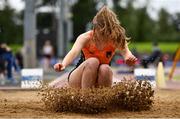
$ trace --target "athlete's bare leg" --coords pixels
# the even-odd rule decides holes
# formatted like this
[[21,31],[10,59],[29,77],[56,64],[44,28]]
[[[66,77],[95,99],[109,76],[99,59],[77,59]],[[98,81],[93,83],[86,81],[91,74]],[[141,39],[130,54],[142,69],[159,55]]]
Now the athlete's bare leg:
[[100,64],[98,59],[96,58],[90,58],[85,61],[72,72],[69,78],[69,83],[70,87],[77,88],[81,88],[83,89],[88,88],[92,88],[97,83],[97,79],[99,64]]
[[106,87],[111,87],[112,85],[112,80],[113,74],[112,70],[110,66],[106,64],[101,64],[103,65],[100,65],[98,73],[98,77],[97,84],[99,88],[101,86]]

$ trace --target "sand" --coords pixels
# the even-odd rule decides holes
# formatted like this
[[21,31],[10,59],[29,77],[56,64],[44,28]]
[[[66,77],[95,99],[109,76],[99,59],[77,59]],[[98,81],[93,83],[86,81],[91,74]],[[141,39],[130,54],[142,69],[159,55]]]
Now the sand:
[[171,118],[173,117],[180,118],[180,90],[156,90],[155,93],[154,103],[152,109],[147,111],[133,112],[124,110],[120,110],[103,113],[97,114],[82,114],[78,113],[60,112],[49,112],[51,111],[45,109],[40,95],[38,95],[38,91],[31,91],[23,90],[25,91],[17,90],[8,90],[4,91],[0,91],[0,118],[4,117],[13,118],[11,117],[20,118],[31,118],[29,117],[36,118],[125,118],[130,118],[128,117],[135,118],[139,118],[137,117],[146,118],[162,118],[166,117]]

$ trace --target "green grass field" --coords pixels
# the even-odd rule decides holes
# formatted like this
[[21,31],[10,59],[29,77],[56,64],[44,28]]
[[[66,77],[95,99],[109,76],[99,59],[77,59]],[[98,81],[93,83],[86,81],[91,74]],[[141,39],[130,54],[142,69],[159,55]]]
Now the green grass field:
[[[133,42],[129,44],[129,47],[132,51],[132,48],[136,48],[136,50],[140,53],[151,53],[152,49],[152,42],[148,42],[136,43]],[[179,43],[177,42],[172,43],[164,42],[163,43],[159,43],[159,46],[163,53],[169,53],[174,54],[174,53],[178,47],[179,45],[180,47],[180,41]],[[14,45],[10,45],[10,46],[12,49],[14,53],[18,51],[22,48],[22,45],[16,44],[12,44]],[[73,46],[71,45],[73,44],[69,45],[69,46]],[[70,48],[71,47],[67,48],[70,49]]]
[[[177,74],[173,75],[173,76],[172,80],[179,81],[180,81],[180,75]],[[169,80],[168,76],[165,76],[165,80]]]
[[180,75],[177,75],[177,74],[173,76],[173,80],[177,80],[180,81]]
[[[152,50],[152,44],[153,43],[149,42],[136,43],[133,42],[129,44],[129,48],[132,49],[132,48],[136,48],[136,50],[140,53],[150,53]],[[164,43],[159,43],[159,46],[163,53],[169,53],[174,54],[176,50],[178,47],[179,45],[180,47],[180,42],[169,43],[167,42],[162,42]]]
[[20,51],[23,46],[19,44],[11,44],[10,47],[12,49],[13,53],[15,53],[19,51]]

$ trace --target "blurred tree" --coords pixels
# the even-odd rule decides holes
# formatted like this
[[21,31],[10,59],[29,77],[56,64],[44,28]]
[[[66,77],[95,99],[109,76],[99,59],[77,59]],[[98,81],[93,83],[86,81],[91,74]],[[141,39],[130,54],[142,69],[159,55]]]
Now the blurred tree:
[[180,38],[180,13],[176,13],[175,15],[171,15],[171,22],[173,34],[172,37],[172,41],[174,41],[179,42]]
[[[131,37],[131,41],[133,41],[133,40],[141,42],[146,41],[177,41],[180,37],[180,35],[177,30],[177,24],[174,22],[177,22],[177,19],[176,21],[173,20],[173,16],[168,13],[165,9],[161,9],[159,13],[159,17],[158,21],[151,19],[151,18],[147,12],[147,8],[149,4],[149,0],[147,1],[146,2],[144,7],[140,8],[134,8],[133,6],[133,2],[136,2],[136,0],[128,0],[124,1],[120,0],[113,0],[114,10],[118,16],[120,21],[122,24],[122,25],[126,30],[127,35]],[[125,5],[121,5],[120,3],[125,1]],[[180,16],[178,18],[178,12],[175,17],[178,19]]]
[[[114,10],[116,13],[120,21],[121,25],[125,28],[126,32],[127,35],[134,38],[135,36],[136,35],[132,33],[134,33],[133,31],[133,27],[135,24],[131,22],[135,21],[133,14],[133,10],[132,3],[133,1],[128,0],[128,4],[127,7],[123,7],[120,5],[121,1],[122,0],[113,0]],[[131,14],[133,15],[130,15]]]
[[176,32],[172,18],[172,17],[165,9],[161,9],[159,13],[159,19],[157,23],[157,29],[156,34],[158,35],[156,35],[158,40],[161,41],[175,41],[177,40],[177,36]]
[[131,41],[135,40],[136,41],[146,41],[154,39],[153,34],[154,34],[153,29],[155,25],[155,23],[149,16],[147,12],[147,6],[149,1],[146,1],[146,5],[145,6],[141,8],[136,8],[136,10],[133,6],[133,2],[135,2],[135,0],[127,0],[126,2],[126,6],[124,7],[123,8],[120,4],[121,0],[113,0],[114,9],[118,16],[120,21],[121,22],[123,27],[126,29],[127,35],[131,37]]
[[131,41],[135,39],[136,39],[137,31],[136,32],[137,28],[136,29],[137,21],[137,13],[135,9],[133,7],[133,1],[135,0],[128,0],[127,2],[127,6],[126,8],[122,8],[122,11],[119,11],[120,15],[119,13],[119,18],[122,23],[122,26],[126,29],[127,35],[131,37]]
[[85,32],[86,28],[86,26],[93,18],[97,11],[96,8],[97,1],[95,0],[77,0],[79,1],[72,6],[73,18],[72,16],[73,26],[74,35],[73,42],[81,33]]
[[175,18],[173,18],[174,27],[175,27],[177,31],[180,31],[180,13],[176,13]]
[[7,0],[6,2],[5,0],[4,4],[5,8],[0,11],[0,24],[2,31],[0,34],[0,38],[1,42],[5,42],[9,44],[15,44],[13,43],[17,44],[22,43],[23,32],[22,29],[23,31],[22,24],[20,18],[20,17],[16,12],[15,14],[15,10],[11,8],[10,7]]
[[152,41],[156,40],[153,34],[154,34],[153,30],[155,25],[155,21],[152,20],[149,16],[147,12],[147,5],[146,5],[142,8],[140,8],[136,10],[137,12],[137,24],[136,28],[137,32],[136,32],[137,34],[135,38],[136,38],[136,41],[141,41],[139,42],[148,41]]

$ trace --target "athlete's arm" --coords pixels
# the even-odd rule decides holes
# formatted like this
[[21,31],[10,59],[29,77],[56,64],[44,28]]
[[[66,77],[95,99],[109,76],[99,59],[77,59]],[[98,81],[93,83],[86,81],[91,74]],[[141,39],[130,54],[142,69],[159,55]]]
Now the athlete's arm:
[[78,37],[75,42],[72,48],[64,58],[62,62],[63,63],[57,63],[54,65],[54,69],[57,71],[61,71],[65,69],[68,65],[72,63],[72,62],[78,55],[81,51],[81,50],[85,45],[87,42],[89,38],[89,35],[90,31],[85,33],[84,33],[79,36]]
[[128,44],[126,43],[125,47],[122,51],[121,49],[120,52],[124,59],[126,64],[130,66],[134,65],[136,63],[137,59],[131,52],[128,47]]

